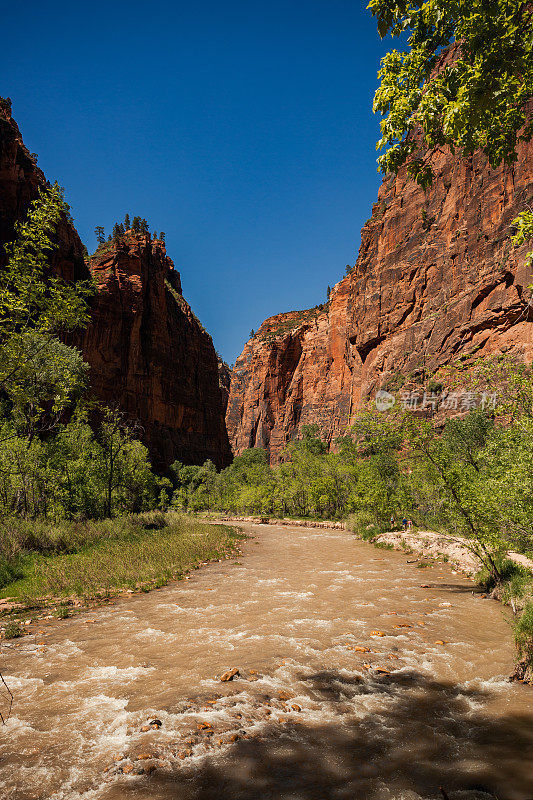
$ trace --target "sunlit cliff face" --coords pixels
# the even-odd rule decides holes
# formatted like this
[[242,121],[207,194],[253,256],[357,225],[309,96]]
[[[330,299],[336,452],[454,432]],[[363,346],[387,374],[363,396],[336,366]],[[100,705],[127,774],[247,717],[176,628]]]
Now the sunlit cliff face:
[[533,359],[532,319],[529,306],[531,274],[524,264],[526,247],[512,249],[510,223],[533,195],[533,142],[519,145],[517,162],[513,166],[491,169],[481,154],[464,159],[443,153],[434,156],[435,183],[425,192],[402,172],[384,179],[370,218],[364,227],[358,259],[352,271],[332,289],[328,305],[304,312],[281,314],[266,320],[236,362],[226,418],[230,440],[236,454],[251,446],[265,447],[276,462],[287,442],[299,434],[303,425],[318,423],[322,437],[329,442],[344,434],[354,414],[379,388],[398,375],[426,374],[463,354],[514,353],[529,362]]

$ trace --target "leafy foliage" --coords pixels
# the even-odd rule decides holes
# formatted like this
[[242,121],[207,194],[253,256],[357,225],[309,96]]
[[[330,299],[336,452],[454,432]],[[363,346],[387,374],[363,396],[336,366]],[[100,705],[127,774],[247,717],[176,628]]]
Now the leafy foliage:
[[484,150],[492,167],[516,160],[516,147],[518,139],[529,140],[533,134],[533,123],[526,118],[525,105],[533,94],[533,11],[530,4],[513,0],[498,0],[488,3],[483,0],[413,0],[370,0],[368,7],[376,18],[380,36],[407,37],[408,49],[404,51],[393,50],[383,58],[379,75],[381,82],[374,99],[374,110],[382,113],[381,136],[377,146],[386,151],[377,159],[382,172],[395,172],[409,160],[409,171],[420,184],[427,185],[432,179],[432,170],[427,158],[420,155],[416,132],[421,131],[424,145],[431,149],[445,145],[461,148],[464,154],[469,154],[480,148]]
[[42,190],[30,209],[26,220],[16,226],[17,239],[6,247],[9,262],[0,274],[0,516],[17,514],[34,519],[40,517],[57,520],[107,516],[128,511],[138,511],[155,506],[162,490],[169,488],[169,481],[156,478],[151,471],[146,448],[136,437],[139,432],[118,413],[107,409],[95,436],[80,402],[84,392],[88,367],[77,349],[66,344],[58,335],[86,324],[88,317],[87,298],[94,288],[86,282],[69,283],[54,275],[50,263],[50,255],[54,248],[54,232],[58,222],[67,211],[60,188],[55,186]]

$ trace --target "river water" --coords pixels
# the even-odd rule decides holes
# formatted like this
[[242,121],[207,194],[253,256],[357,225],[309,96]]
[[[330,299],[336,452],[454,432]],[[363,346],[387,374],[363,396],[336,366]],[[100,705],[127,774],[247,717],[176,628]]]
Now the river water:
[[[0,795],[7,800],[138,800],[142,799],[219,800],[414,800],[441,797],[441,785],[452,800],[497,797],[501,800],[533,799],[533,688],[507,682],[514,656],[506,613],[498,603],[472,594],[472,584],[444,564],[420,569],[407,554],[378,550],[345,532],[256,525],[243,527],[251,535],[240,558],[203,567],[187,580],[145,595],[134,595],[69,619],[39,624],[35,634],[3,645],[2,669],[15,696],[12,716],[0,733]],[[220,675],[235,666],[241,673],[231,681],[220,682]]]

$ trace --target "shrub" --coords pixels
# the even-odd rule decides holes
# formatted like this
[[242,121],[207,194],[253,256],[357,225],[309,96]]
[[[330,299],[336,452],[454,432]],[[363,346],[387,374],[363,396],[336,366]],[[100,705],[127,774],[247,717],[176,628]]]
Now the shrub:
[[69,617],[70,617],[70,612],[67,604],[61,604],[57,609],[55,613],[55,616],[59,619],[65,619]]
[[360,511],[349,514],[346,520],[346,529],[352,531],[366,541],[371,541],[380,535],[390,530],[390,526],[376,519],[375,515],[366,511]]
[[533,601],[530,600],[526,605],[522,613],[517,619],[514,624],[514,634],[516,646],[520,657],[526,660],[531,669],[533,666]]
[[4,632],[4,639],[10,639],[17,638],[22,636],[24,631],[22,627],[18,621],[13,620],[7,623]]
[[[494,561],[501,577],[501,582],[505,584],[513,583],[516,585],[521,581],[530,577],[530,573],[523,567],[517,564],[502,554],[494,556]],[[476,576],[476,582],[484,591],[489,592],[496,588],[497,582],[493,572],[484,567]]]

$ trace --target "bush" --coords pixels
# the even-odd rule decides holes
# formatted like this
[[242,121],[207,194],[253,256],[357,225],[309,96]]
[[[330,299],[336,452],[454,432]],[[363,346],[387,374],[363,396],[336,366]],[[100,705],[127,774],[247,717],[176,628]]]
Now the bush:
[[18,638],[22,636],[24,632],[22,627],[18,621],[13,621],[7,622],[4,632],[4,639],[9,639]]
[[[504,555],[494,555],[494,561],[501,577],[501,583],[516,586],[531,578],[531,573],[526,569],[508,558]],[[487,568],[483,568],[475,577],[477,583],[483,591],[490,592],[499,584],[492,572]],[[521,596],[518,593],[512,596]]]
[[517,649],[520,656],[527,661],[529,667],[533,669],[533,601],[530,600],[526,605],[523,611],[514,624],[514,636]]
[[353,532],[366,541],[371,541],[380,535],[388,531],[390,526],[381,521],[377,520],[375,515],[365,511],[350,513],[346,519],[346,529]]

